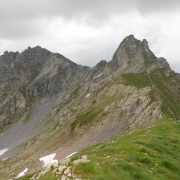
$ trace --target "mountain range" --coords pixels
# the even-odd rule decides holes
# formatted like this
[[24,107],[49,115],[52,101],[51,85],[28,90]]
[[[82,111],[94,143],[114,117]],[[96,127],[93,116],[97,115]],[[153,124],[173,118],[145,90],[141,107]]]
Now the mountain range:
[[74,152],[79,152],[86,147],[97,143],[104,142],[114,137],[120,137],[136,131],[139,127],[165,117],[169,118],[173,122],[177,122],[180,118],[180,74],[174,72],[169,65],[166,59],[156,57],[149,48],[147,40],[139,41],[133,35],[129,35],[122,41],[109,62],[102,60],[94,67],[90,67],[78,65],[62,55],[57,53],[53,53],[39,46],[33,48],[29,47],[21,53],[17,52],[5,52],[0,57],[0,160],[0,174],[2,179],[15,178],[19,172],[26,166],[29,173],[34,172],[42,168],[42,163],[38,160],[43,156],[55,152],[58,160],[62,159]]

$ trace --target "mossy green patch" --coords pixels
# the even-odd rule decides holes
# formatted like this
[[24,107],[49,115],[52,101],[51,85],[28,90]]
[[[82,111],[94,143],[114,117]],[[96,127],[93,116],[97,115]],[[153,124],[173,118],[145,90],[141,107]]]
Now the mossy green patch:
[[143,73],[135,73],[137,74],[131,73],[127,73],[122,75],[123,81],[124,79],[125,84],[134,86],[138,88],[142,88],[144,87],[151,86],[151,82],[149,78],[148,79],[148,74],[145,72],[141,72]]
[[101,107],[96,107],[92,109],[77,117],[75,121],[73,122],[71,126],[71,127],[73,131],[77,124],[81,125],[80,126],[84,125],[97,118],[98,116],[103,110]]

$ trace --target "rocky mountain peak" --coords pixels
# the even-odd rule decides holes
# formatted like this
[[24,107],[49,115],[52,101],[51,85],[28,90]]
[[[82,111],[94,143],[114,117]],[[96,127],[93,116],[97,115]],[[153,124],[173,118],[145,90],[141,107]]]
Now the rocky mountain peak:
[[30,47],[29,47],[23,51],[20,55],[26,59],[26,61],[29,60],[36,60],[34,59],[38,60],[42,60],[45,59],[51,55],[52,53],[46,49],[44,48],[39,47],[41,46],[37,46],[32,48]]
[[122,42],[121,42],[119,47],[117,48],[120,48],[130,46],[130,47],[135,46],[133,47],[138,46],[142,46],[142,42],[134,37],[134,35],[130,35],[126,37],[125,37]]
[[97,63],[96,67],[100,67],[98,68],[102,67],[106,67],[104,66],[108,63],[107,62],[106,60],[102,60],[98,63]]
[[134,35],[129,35],[123,40],[114,54],[112,60],[114,62],[116,69],[122,73],[136,73],[142,71],[143,68],[144,70],[144,67],[157,60],[156,56],[154,55],[150,49],[149,49],[147,40],[145,38],[142,42],[134,37]]
[[5,51],[3,55],[0,56],[0,61],[6,63],[7,64],[13,62],[18,55],[19,55],[19,52],[13,52],[9,51],[11,52]]
[[134,37],[134,35],[130,35],[126,37],[125,37],[121,43],[119,47],[119,49],[121,45],[121,47],[128,46],[132,46],[136,47],[140,46],[141,48],[141,46],[145,48],[149,48],[148,43],[149,42],[145,39],[142,40],[142,42]]
[[42,46],[36,45],[38,46],[32,47],[28,46],[26,50],[25,48],[25,51],[30,51],[28,52],[33,51],[39,51],[43,52],[44,51],[49,51],[47,49],[40,47]]
[[132,35],[130,35],[126,37],[125,37],[123,41],[132,42],[138,40],[133,36],[135,35],[130,34]]

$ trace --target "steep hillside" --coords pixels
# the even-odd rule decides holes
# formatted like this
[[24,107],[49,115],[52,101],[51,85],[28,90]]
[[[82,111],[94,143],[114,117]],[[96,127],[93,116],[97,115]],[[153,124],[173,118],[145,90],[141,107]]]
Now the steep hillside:
[[83,74],[87,67],[79,66],[69,60],[61,55],[60,54],[52,53],[38,46],[34,48],[29,48],[21,53],[5,52],[0,58],[1,65],[0,68],[1,75],[0,96],[0,126],[1,134],[0,141],[1,149],[8,148],[9,150],[5,157],[1,156],[2,159],[13,155],[23,150],[24,149],[18,146],[21,145],[41,132],[46,123],[44,120],[51,111],[54,106],[59,103],[59,101],[67,90],[76,83]]
[[[124,180],[139,179],[150,180],[163,179],[161,180],[171,179],[178,180],[180,176],[180,172],[179,168],[180,164],[180,155],[179,150],[180,146],[179,135],[180,126],[179,122],[174,122],[168,119],[161,119],[154,122],[148,122],[139,128],[134,132],[128,135],[123,136],[114,138],[109,141],[91,146],[85,149],[79,153],[71,157],[69,164],[72,173],[74,178],[87,179],[100,179],[104,180],[109,179],[120,179]],[[40,180],[47,179],[59,179],[62,175],[58,175],[57,176],[58,172],[56,168],[51,168],[45,175],[40,177]],[[75,162],[86,154],[88,161],[85,163],[81,163],[75,164]],[[39,173],[35,173],[18,179],[20,180],[27,179]],[[57,171],[57,173],[53,172]]]
[[[2,128],[22,118],[27,118],[27,114],[31,112],[32,104],[36,97],[42,98],[46,101],[50,100],[51,95],[55,95],[59,92],[59,96],[72,84],[73,84],[75,79],[78,71],[81,70],[83,71],[82,67],[77,65],[59,54],[52,53],[47,50],[38,46],[34,48],[29,48],[21,53],[5,52],[0,58],[0,74],[1,80],[0,93],[1,106],[0,127]],[[72,82],[72,77],[75,77],[73,80]]]
[[141,127],[135,132],[129,135],[114,139],[105,143],[95,145],[84,150],[79,154],[73,157],[72,160],[76,159],[80,156],[86,154],[91,163],[87,164],[80,164],[74,167],[74,173],[79,175],[82,179],[86,178],[91,179],[120,179],[124,180],[129,179],[141,179],[148,180],[163,179],[161,180],[170,179],[178,180],[180,176],[180,172],[179,168],[180,164],[180,155],[179,150],[180,146],[179,135],[180,126],[179,122],[172,122],[172,120],[161,119],[154,123],[148,123]]
[[100,61],[94,68],[84,67],[76,64],[59,54],[50,52],[38,46],[34,48],[29,48],[21,53],[6,52],[0,57],[2,82],[0,88],[0,121],[1,125],[0,146],[0,150],[6,151],[4,154],[0,155],[0,159],[8,158],[0,162],[1,173],[1,177],[8,178],[13,178],[26,166],[28,169],[28,173],[41,169],[42,165],[38,159],[44,155],[55,152],[58,160],[62,159],[73,152],[81,150],[90,145],[107,140],[113,136],[123,135],[132,132],[141,125],[147,122],[152,121],[165,116],[176,120],[180,120],[180,75],[171,70],[167,61],[163,58],[157,58],[151,51],[146,40],[140,41],[130,35],[124,39],[117,49],[110,62]]

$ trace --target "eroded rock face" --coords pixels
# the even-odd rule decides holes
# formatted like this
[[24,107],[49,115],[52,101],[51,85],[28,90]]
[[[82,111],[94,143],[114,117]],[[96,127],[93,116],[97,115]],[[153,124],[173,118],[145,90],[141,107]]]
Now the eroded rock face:
[[104,70],[107,64],[108,63],[104,60],[101,61],[94,67],[90,70],[89,79],[90,82],[94,83],[98,83],[104,79],[106,74],[105,74]]
[[163,69],[166,76],[169,76],[172,71],[172,70],[169,65],[166,59],[165,59],[161,57],[162,58],[158,58],[157,60],[157,64],[158,68]]
[[19,92],[15,92],[11,97],[11,95],[6,98],[6,100],[1,103],[0,110],[0,127],[6,126],[7,125],[11,123],[17,121],[15,120],[22,118],[26,110],[26,100],[23,95]]
[[[21,119],[26,111],[32,106],[33,102],[36,98],[42,98],[47,95],[50,98],[59,93],[59,95],[68,89],[72,85],[76,82],[79,76],[78,74],[80,69],[84,73],[84,68],[75,64],[63,56],[59,54],[54,54],[47,50],[38,46],[30,49],[30,47],[21,53],[5,52],[0,58],[0,82],[1,80],[0,89],[0,110],[1,114],[0,121],[1,128],[16,121]],[[20,102],[24,104],[19,107]]]

